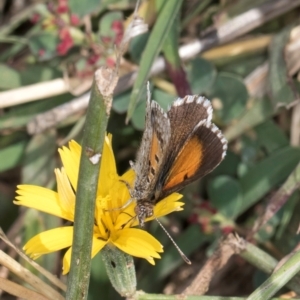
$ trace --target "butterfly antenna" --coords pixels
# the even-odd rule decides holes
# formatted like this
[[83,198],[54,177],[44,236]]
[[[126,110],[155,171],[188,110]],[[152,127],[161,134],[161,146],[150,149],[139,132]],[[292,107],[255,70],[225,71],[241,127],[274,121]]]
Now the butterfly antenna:
[[187,257],[182,251],[176,243],[169,233],[159,220],[156,218],[155,218],[158,223],[167,235],[172,242],[179,253],[184,261],[188,264],[191,265],[191,262]]

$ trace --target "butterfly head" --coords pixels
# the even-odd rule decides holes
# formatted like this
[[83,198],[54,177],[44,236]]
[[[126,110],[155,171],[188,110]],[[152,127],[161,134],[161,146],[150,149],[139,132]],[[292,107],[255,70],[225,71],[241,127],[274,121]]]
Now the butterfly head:
[[154,207],[153,202],[144,200],[145,201],[140,201],[142,200],[138,201],[137,202],[135,209],[135,213],[138,220],[140,226],[143,227],[145,222],[145,219],[150,217],[153,216],[154,212]]

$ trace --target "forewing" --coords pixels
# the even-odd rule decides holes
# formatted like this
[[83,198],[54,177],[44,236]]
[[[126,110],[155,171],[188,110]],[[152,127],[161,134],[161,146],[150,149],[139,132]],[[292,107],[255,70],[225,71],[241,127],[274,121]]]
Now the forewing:
[[[146,125],[140,148],[137,155],[137,159],[134,165],[134,169],[136,173],[136,177],[133,194],[135,194],[137,198],[151,198],[155,191],[155,185],[158,179],[158,175],[163,165],[167,151],[171,135],[170,122],[167,115],[159,105],[154,101],[147,105]],[[150,105],[150,110],[147,106]]]
[[172,135],[171,137],[172,145],[172,149],[170,149],[170,156],[176,155],[179,150],[181,149],[187,138],[200,123],[211,122],[213,109],[209,100],[204,97],[196,95],[190,95],[183,98],[178,98],[172,105],[167,114],[170,120],[171,130]]

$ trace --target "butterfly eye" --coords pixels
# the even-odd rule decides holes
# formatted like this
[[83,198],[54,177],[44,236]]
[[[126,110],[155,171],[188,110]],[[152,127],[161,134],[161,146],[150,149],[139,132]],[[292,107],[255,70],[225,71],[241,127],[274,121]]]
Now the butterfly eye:
[[154,214],[153,210],[145,212],[147,213],[146,216],[148,218],[153,216]]

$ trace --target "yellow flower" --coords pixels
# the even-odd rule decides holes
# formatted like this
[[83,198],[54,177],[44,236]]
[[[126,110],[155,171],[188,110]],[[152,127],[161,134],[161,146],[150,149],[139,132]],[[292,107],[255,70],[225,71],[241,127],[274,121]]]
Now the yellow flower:
[[[109,242],[127,254],[145,259],[152,264],[155,264],[154,258],[160,258],[159,252],[163,252],[163,247],[154,237],[144,230],[137,228],[132,228],[138,224],[134,213],[134,208],[136,204],[133,200],[125,209],[117,209],[125,206],[130,198],[129,192],[124,181],[132,185],[134,181],[134,174],[133,170],[129,170],[122,176],[117,175],[115,160],[111,144],[111,135],[108,135],[105,140],[103,151],[98,187],[95,213],[94,217],[95,221],[93,235],[92,258]],[[33,208],[54,215],[72,222],[74,221],[74,216],[75,202],[81,150],[81,146],[74,141],[70,141],[68,146],[58,150],[64,166],[62,169],[55,169],[55,173],[57,182],[57,192],[41,187],[29,185],[19,185],[17,192],[18,195],[13,203]],[[35,259],[42,255],[63,249],[69,247],[63,258],[63,274],[68,273],[70,268],[71,253],[73,234],[73,226],[66,226],[46,231],[39,234],[30,239],[24,247],[25,252]],[[155,206],[154,211],[155,217],[159,217],[174,211],[182,210],[183,203],[177,201],[182,197],[180,194],[174,193],[161,201]],[[147,221],[153,219],[153,217],[146,220]]]

